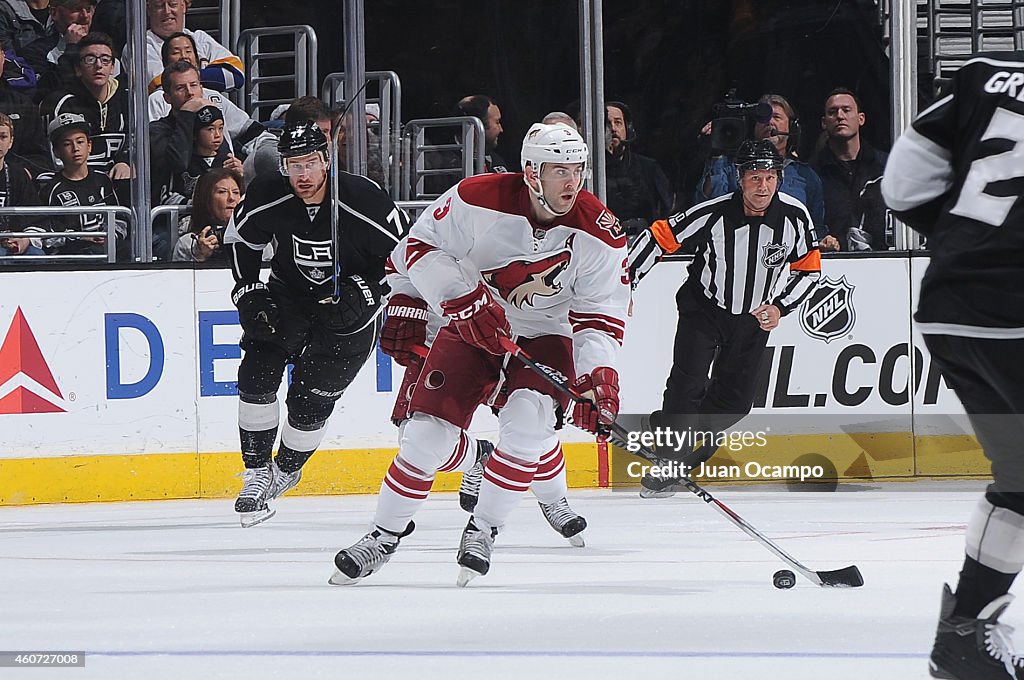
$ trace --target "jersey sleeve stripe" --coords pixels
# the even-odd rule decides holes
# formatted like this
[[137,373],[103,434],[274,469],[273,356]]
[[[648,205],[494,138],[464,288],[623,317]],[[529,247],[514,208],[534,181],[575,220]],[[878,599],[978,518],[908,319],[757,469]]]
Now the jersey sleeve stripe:
[[608,336],[621,346],[624,338],[624,330],[618,327],[598,320],[592,320],[590,321],[576,322],[572,323],[572,330],[574,334],[588,330],[596,331]]
[[435,246],[410,237],[408,243],[405,256],[406,260],[406,270],[411,269],[415,263],[430,252],[436,250]]

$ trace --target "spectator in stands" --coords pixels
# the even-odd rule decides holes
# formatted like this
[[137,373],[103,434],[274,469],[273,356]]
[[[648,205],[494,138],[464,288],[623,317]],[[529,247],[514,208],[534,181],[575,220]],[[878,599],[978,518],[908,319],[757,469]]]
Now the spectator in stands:
[[[758,101],[770,104],[772,109],[771,118],[767,121],[756,121],[754,128],[754,139],[769,139],[784,158],[783,180],[778,190],[800,200],[808,210],[819,239],[825,235],[825,217],[823,193],[821,179],[809,165],[796,158],[799,144],[799,126],[795,110],[784,97],[776,94],[766,94]],[[708,159],[703,175],[696,188],[696,202],[699,203],[734,191],[738,188],[736,167],[729,155],[720,155]],[[706,135],[712,134],[710,122],[701,132]]]
[[[224,116],[225,129],[231,150],[244,161],[245,176],[253,177],[260,172],[277,171],[279,164],[279,156],[277,152],[277,137],[222,94],[208,88],[203,88],[203,96],[221,109]],[[191,36],[183,32],[171,35],[163,42],[162,57],[165,67],[179,60],[187,61],[198,68],[195,44]],[[161,90],[150,94],[148,101],[149,120],[154,121],[167,115],[171,110]]]
[[541,122],[546,125],[562,124],[567,126],[578,132],[579,128],[577,123],[569,114],[559,111],[553,111],[544,116]]
[[162,71],[165,67],[161,55],[163,41],[175,33],[185,32],[192,37],[196,47],[201,85],[221,92],[233,90],[242,87],[245,81],[243,66],[240,59],[202,30],[192,31],[184,27],[186,12],[192,0],[148,0],[147,7],[149,26],[147,33],[147,62],[150,78],[149,91],[155,91],[161,84]]
[[[52,170],[52,161],[37,107],[27,95],[12,88],[7,79],[0,77],[0,111],[6,114],[13,123],[14,129],[12,136],[15,142],[9,154],[15,158],[33,175]],[[7,61],[5,52],[0,49],[0,71],[4,71]]]
[[118,192],[126,197],[130,194],[127,183],[131,176],[128,145],[130,96],[125,86],[112,75],[114,61],[112,39],[104,34],[95,32],[85,35],[78,44],[78,57],[74,70],[76,78],[69,91],[52,93],[40,104],[40,113],[47,126],[62,113],[81,114],[91,126],[92,134],[89,164],[92,169],[105,174],[117,182]]
[[[15,123],[10,116],[0,113],[0,205],[7,207],[39,205],[39,198],[28,171],[8,157],[16,141]],[[29,255],[44,255],[41,240],[32,238],[10,237],[0,236],[0,262],[8,262],[10,259],[2,256]],[[33,231],[46,232],[45,228],[36,224],[43,221],[36,217],[0,217],[0,231]]]
[[655,220],[667,217],[672,206],[672,193],[668,179],[655,160],[634,152],[632,146],[637,139],[631,111],[626,104],[616,101],[606,102],[605,159],[607,206],[620,221],[627,236],[636,235],[649,227]]
[[[90,32],[93,17],[98,0],[50,0],[50,12],[59,37],[57,43],[47,54],[47,67],[45,71],[37,73],[40,89],[47,92],[70,88],[75,78],[75,66],[78,60],[78,44]],[[120,72],[120,65],[115,59],[112,72],[116,77]]]
[[[48,125],[48,133],[56,156],[63,166],[60,172],[42,184],[40,195],[45,205],[71,207],[114,206],[119,204],[113,182],[106,174],[90,169],[88,160],[92,146],[90,138],[90,124],[82,115],[74,113],[61,113]],[[47,249],[59,254],[107,254],[106,219],[102,213],[63,217],[60,221],[67,231],[96,231],[98,236],[48,239]],[[122,261],[128,258],[127,227],[119,220],[116,227],[116,245],[117,259]]]
[[886,153],[875,149],[861,137],[860,131],[866,120],[859,98],[852,90],[837,87],[826,97],[821,126],[826,136],[826,144],[820,150],[813,164],[822,181],[824,191],[825,223],[829,234],[820,240],[821,250],[885,250],[893,244],[887,242],[887,211],[880,193],[881,180],[888,157]]
[[6,50],[12,50],[19,57],[25,60],[31,69],[37,74],[43,73],[48,69],[47,54],[57,43],[59,36],[49,8],[49,0],[0,0],[0,44]]
[[115,54],[119,55],[123,53],[127,38],[126,19],[126,0],[100,0],[93,17],[93,30],[105,33],[111,37],[114,44]]
[[188,167],[192,152],[196,113],[203,108],[214,104],[203,96],[197,67],[186,61],[177,61],[165,68],[162,75],[161,85],[165,98],[171,109],[167,116],[152,122],[150,126],[152,195],[154,205],[169,201],[181,203],[187,200],[180,196],[173,199],[169,196],[173,174],[182,172]]
[[3,55],[3,66],[0,70],[0,77],[10,87],[27,94],[34,94],[38,80],[35,72],[24,59],[15,54],[12,49],[0,50]]
[[496,149],[499,138],[503,131],[501,110],[491,97],[484,95],[471,95],[460,100],[456,108],[455,115],[460,116],[473,116],[479,119],[484,124],[485,147],[485,163],[484,172],[489,173],[495,173],[508,172],[508,166],[504,159],[497,153]]
[[240,200],[243,187],[242,175],[231,169],[222,167],[211,169],[198,180],[193,197],[191,215],[181,221],[184,230],[174,248],[173,261],[205,262],[210,260],[227,263],[227,251],[222,247],[224,230]]
[[199,178],[214,168],[224,167],[234,171],[240,175],[244,172],[242,163],[231,151],[229,145],[225,143],[223,114],[216,106],[209,104],[195,112],[193,130],[193,138],[190,145],[190,154],[184,168],[177,164],[177,156],[171,159],[167,165],[171,173],[169,184],[161,202],[170,204],[190,202]]

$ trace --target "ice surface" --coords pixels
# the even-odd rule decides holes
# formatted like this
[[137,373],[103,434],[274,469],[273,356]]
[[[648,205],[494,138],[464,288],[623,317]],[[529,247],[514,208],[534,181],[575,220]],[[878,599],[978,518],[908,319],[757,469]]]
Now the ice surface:
[[[688,492],[669,499],[645,500],[626,492],[572,491],[569,500],[589,520],[586,549],[575,549],[549,529],[532,499],[524,499],[499,537],[490,575],[457,590],[455,549],[466,518],[453,494],[433,495],[416,518],[418,526],[385,569],[353,587],[329,587],[333,555],[366,532],[377,499],[373,496],[286,498],[277,502],[278,515],[259,527],[240,529],[230,500],[0,507],[0,650],[86,651],[86,668],[0,670],[0,678],[232,678],[605,678],[652,677],[901,680],[925,677],[942,581],[955,579],[962,558],[964,526],[983,484],[930,482],[840,486],[839,493],[792,493],[768,487],[711,487],[723,501],[813,570],[859,565],[867,585],[858,589],[824,589],[801,580],[793,590],[774,590],[771,575],[785,565]],[[1013,606],[1004,618],[1010,624],[1024,620],[1024,608]]]

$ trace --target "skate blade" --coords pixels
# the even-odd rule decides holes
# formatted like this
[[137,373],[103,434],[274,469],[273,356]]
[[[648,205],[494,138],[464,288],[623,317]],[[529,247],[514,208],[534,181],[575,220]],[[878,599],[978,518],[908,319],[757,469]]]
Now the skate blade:
[[474,579],[480,575],[478,572],[467,567],[461,567],[457,580],[457,586],[461,588],[465,587]]
[[642,486],[639,495],[641,498],[650,499],[668,498],[674,496],[677,492],[671,488],[659,490],[648,489]]
[[277,512],[269,507],[264,510],[248,513],[240,513],[240,523],[243,528],[248,528],[260,524],[273,517]]
[[331,585],[340,586],[351,585],[358,582],[361,578],[350,578],[339,570],[336,569],[334,573],[330,578],[328,582]]
[[572,536],[567,539],[570,545],[574,547],[581,548],[585,547],[584,531]]

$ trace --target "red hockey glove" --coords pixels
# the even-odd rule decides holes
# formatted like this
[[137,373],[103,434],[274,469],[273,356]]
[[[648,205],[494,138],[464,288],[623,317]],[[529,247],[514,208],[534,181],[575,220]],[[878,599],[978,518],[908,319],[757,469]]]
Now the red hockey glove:
[[576,402],[573,411],[573,422],[578,426],[592,433],[601,434],[599,428],[610,425],[614,422],[619,409],[619,388],[617,371],[608,367],[597,367],[591,373],[578,378],[573,385],[574,390],[582,397],[591,402]]
[[402,294],[391,295],[387,308],[387,317],[382,328],[380,340],[381,350],[401,365],[406,367],[418,361],[420,357],[414,352],[413,347],[426,345],[427,325],[429,314],[427,303],[423,300]]
[[484,284],[480,283],[474,290],[467,294],[442,303],[442,311],[449,320],[450,326],[467,343],[496,355],[502,355],[506,353],[498,341],[498,335],[510,336],[511,332],[504,310],[494,299]]

